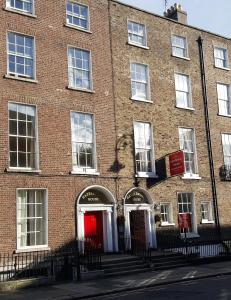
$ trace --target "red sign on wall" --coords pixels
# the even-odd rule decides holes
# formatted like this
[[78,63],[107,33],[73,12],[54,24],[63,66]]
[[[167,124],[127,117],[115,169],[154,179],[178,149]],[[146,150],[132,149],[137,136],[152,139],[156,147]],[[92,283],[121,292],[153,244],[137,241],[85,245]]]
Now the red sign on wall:
[[192,226],[191,221],[191,217],[190,213],[182,213],[178,215],[178,220],[179,228],[182,229],[190,229]]
[[182,175],[185,171],[184,156],[184,154],[182,150],[178,151],[169,155],[170,174],[172,176]]

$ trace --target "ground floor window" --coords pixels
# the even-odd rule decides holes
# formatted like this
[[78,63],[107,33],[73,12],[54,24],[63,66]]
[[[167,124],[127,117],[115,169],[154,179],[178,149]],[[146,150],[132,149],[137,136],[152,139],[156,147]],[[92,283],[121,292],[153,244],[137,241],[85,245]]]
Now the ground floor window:
[[161,221],[161,225],[163,226],[168,225],[173,223],[172,214],[171,204],[169,203],[161,203],[160,206]]
[[205,201],[201,202],[201,213],[202,223],[208,223],[213,222],[212,206],[210,201]]
[[17,191],[17,240],[19,249],[31,247],[43,246],[47,246],[47,201],[46,190],[27,190],[23,189]]
[[[179,219],[185,217],[188,221],[189,226],[186,230],[187,233],[193,232],[193,206],[192,208],[193,202],[193,193],[178,193],[178,212],[179,216],[178,217]],[[186,231],[182,228],[180,228],[180,232],[183,233]]]

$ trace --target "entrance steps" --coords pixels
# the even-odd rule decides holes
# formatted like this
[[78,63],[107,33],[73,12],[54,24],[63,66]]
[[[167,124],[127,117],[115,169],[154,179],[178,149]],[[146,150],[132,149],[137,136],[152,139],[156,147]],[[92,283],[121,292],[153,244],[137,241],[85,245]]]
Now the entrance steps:
[[104,257],[102,260],[102,268],[104,271],[104,276],[107,277],[127,275],[137,273],[147,272],[152,270],[150,266],[150,263],[146,262],[144,262],[141,258],[129,255],[113,255],[110,260],[110,254],[108,257]]
[[161,252],[153,251],[151,254],[150,260],[144,261],[140,258],[135,256],[129,255],[120,254],[104,255],[102,257],[102,269],[105,277],[120,276],[145,272],[151,271],[155,271],[172,269],[181,267],[189,265],[184,255],[180,254],[181,253]]

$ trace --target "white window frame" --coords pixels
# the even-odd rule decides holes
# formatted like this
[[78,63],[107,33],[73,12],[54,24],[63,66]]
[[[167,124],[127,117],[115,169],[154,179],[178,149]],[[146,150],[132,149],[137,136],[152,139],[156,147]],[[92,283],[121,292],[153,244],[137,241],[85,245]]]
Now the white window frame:
[[[150,83],[150,79],[149,66],[146,64],[141,63],[132,61],[131,63],[130,61],[130,65],[131,83],[131,99],[134,100],[144,102],[152,102],[151,99]],[[133,80],[132,77],[132,67],[133,63],[135,65],[140,65],[145,67],[146,75],[146,81]],[[133,96],[132,91],[132,84],[133,82],[138,83],[146,84],[146,99],[140,98],[142,97]]]
[[[68,81],[69,83],[68,88],[75,90],[90,92],[93,92],[93,80],[92,63],[92,55],[91,50],[84,49],[69,45],[67,48],[68,67]],[[73,66],[69,64],[69,49],[71,49],[71,48],[75,50],[79,50],[84,52],[88,52],[89,54],[89,74],[90,88],[78,87],[71,84],[70,75],[71,70],[73,69],[77,69],[78,68],[73,68]],[[79,69],[82,70],[84,69]]]
[[[35,38],[34,36],[26,35],[25,34],[13,31],[7,31],[6,39],[7,43],[7,73],[6,77],[22,80],[36,82],[36,43]],[[32,77],[14,72],[10,72],[9,67],[9,55],[13,55],[16,57],[17,56],[16,52],[12,53],[12,54],[9,52],[8,45],[8,34],[11,33],[16,35],[20,35],[20,36],[29,38],[33,39],[33,77]],[[24,56],[18,56],[21,57],[26,57]]]
[[[190,76],[188,74],[180,73],[176,73],[174,74],[175,84],[176,100],[176,107],[179,108],[191,110],[195,110],[193,108],[192,99],[192,95],[191,80]],[[176,81],[176,76],[182,76],[187,77],[188,92],[186,92],[182,90],[177,90]],[[182,106],[177,103],[177,92],[183,92],[187,94],[188,102],[189,102],[189,106]]]
[[[229,70],[229,62],[228,49],[225,47],[214,46],[214,65],[215,67],[220,69]],[[224,63],[225,61],[225,66],[219,66],[219,64],[217,64],[217,59],[221,60],[221,59],[215,56],[215,50],[220,50],[224,51],[225,56]]]
[[[161,202],[160,205],[160,210],[161,222],[161,226],[173,226],[176,224],[173,221],[173,215],[172,204],[169,202]],[[167,221],[163,221],[162,217],[161,208],[162,206],[166,206],[168,207],[168,211],[166,212],[165,210],[165,215],[167,215],[167,219],[168,219]]]
[[[90,28],[90,10],[88,5],[81,3],[77,1],[73,1],[67,0],[66,3],[66,25],[79,30],[84,31],[85,31],[89,32]],[[87,26],[86,28],[81,26],[76,25],[72,23],[69,23],[68,20],[67,15],[71,15],[73,17],[77,17],[75,18],[83,19],[80,17],[74,15],[76,14],[71,14],[67,12],[67,6],[68,2],[72,4],[81,6],[87,8]]]
[[[16,191],[16,230],[17,234],[16,245],[16,253],[29,251],[36,251],[49,250],[48,245],[48,189],[46,188],[17,188]],[[19,191],[44,191],[45,193],[45,214],[46,230],[45,235],[46,243],[43,245],[38,245],[21,247],[19,241],[20,232],[18,227],[19,213],[18,194]]]
[[97,159],[96,138],[96,134],[95,115],[92,113],[85,112],[79,111],[70,111],[71,132],[71,141],[72,157],[73,155],[73,151],[72,142],[73,144],[72,137],[72,114],[80,114],[91,115],[92,117],[93,136],[93,168],[83,168],[76,166],[73,165],[73,157],[72,160],[72,169],[71,173],[74,174],[80,174],[85,175],[90,174],[97,175],[101,174],[97,171]]
[[10,163],[10,129],[9,124],[10,120],[9,113],[9,108],[10,104],[20,105],[27,106],[31,106],[35,108],[35,127],[36,125],[35,132],[35,140],[36,138],[35,145],[35,168],[19,167],[11,167],[9,163],[8,171],[27,172],[33,172],[38,173],[42,172],[39,169],[39,144],[38,125],[38,109],[37,105],[30,104],[18,102],[10,101],[8,103],[8,150],[9,148],[8,155],[8,159]]
[[[212,205],[211,201],[202,201],[201,204],[201,223],[204,224],[213,224],[214,222],[212,207]],[[203,218],[203,211],[204,213],[202,206],[202,205],[206,205],[207,207],[207,211],[208,217],[207,219]]]
[[[150,122],[134,121],[133,124],[134,142],[134,156],[135,154],[134,160],[136,172],[136,177],[146,178],[148,177],[155,178],[157,177],[156,173],[155,164],[155,158],[154,145],[153,130],[153,126]],[[143,172],[137,171],[136,162],[136,145],[135,128],[135,124],[138,124],[136,123],[149,124],[150,126],[150,134],[151,132],[150,140],[151,146],[150,144],[150,149],[148,149],[151,153],[151,160],[152,168],[152,172]]]
[[[131,45],[147,49],[149,49],[147,45],[147,29],[145,24],[135,21],[128,19],[127,22],[128,39],[128,44]],[[133,32],[129,32],[129,23],[131,23],[143,26],[144,28],[144,36],[140,36],[144,38],[144,42],[143,44],[139,43],[137,43],[133,41],[130,39],[130,35],[129,34],[131,33],[132,35],[136,35],[138,34],[134,34]],[[138,35],[139,36],[141,35]]]
[[[229,84],[222,83],[218,82],[217,85],[217,91],[218,105],[219,115],[223,116],[227,116],[231,117],[231,89]],[[227,96],[228,100],[219,98],[218,86],[225,86],[227,89]],[[228,113],[227,114],[223,113],[222,114],[221,104],[222,102],[226,102],[227,107],[226,108]]]
[[[173,33],[171,35],[171,46],[172,56],[183,59],[188,60],[189,60],[189,56],[188,45],[187,37],[183,36]],[[184,39],[185,43],[185,47],[184,48],[179,45],[174,45],[173,42],[173,37],[175,37],[179,38]],[[178,48],[183,50],[184,52],[185,50],[185,55],[183,56],[175,54],[174,53],[174,48]]]
[[[222,147],[223,153],[223,160],[224,164],[227,169],[231,170],[231,137],[231,133],[222,133],[221,136]],[[225,153],[224,142],[225,137],[227,141],[227,138],[230,142],[229,144],[230,146],[230,155],[226,155]],[[230,163],[227,163],[226,161],[226,157],[228,157],[230,162]]]
[[[182,127],[178,127],[179,141],[179,147],[181,143],[180,142],[181,139],[180,134],[180,129],[192,130],[193,146],[194,150],[193,155],[194,153],[194,163],[195,173],[191,173],[185,172],[182,178],[185,179],[201,179],[201,178],[198,174],[198,162],[197,157],[196,140],[195,130],[194,128]],[[179,149],[181,150],[185,153],[184,149]]]
[[[20,9],[13,6],[11,6],[11,0],[6,0],[6,9],[9,10],[10,10],[20,13],[32,16],[34,16],[35,12],[35,1],[33,0],[31,0],[32,10],[31,12],[30,12],[26,10]],[[28,2],[30,1],[20,0],[23,2]]]
[[[179,212],[179,204],[178,200],[179,196],[180,195],[184,194],[191,195],[191,210],[192,210],[190,214],[191,214],[192,230],[191,232],[186,232],[186,236],[189,238],[199,237],[197,227],[197,220],[195,204],[195,194],[191,192],[177,192],[177,218],[180,213]],[[180,234],[183,239],[185,237],[185,233],[180,232]],[[180,231],[180,229],[178,230]]]

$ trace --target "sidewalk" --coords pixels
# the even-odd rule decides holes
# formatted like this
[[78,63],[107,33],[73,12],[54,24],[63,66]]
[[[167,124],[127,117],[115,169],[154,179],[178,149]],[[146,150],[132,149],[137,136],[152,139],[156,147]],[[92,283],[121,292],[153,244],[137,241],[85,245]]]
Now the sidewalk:
[[89,282],[66,283],[43,287],[26,289],[10,293],[0,293],[0,300],[20,300],[24,299],[43,300],[59,300],[82,299],[94,296],[101,296],[115,292],[125,291],[142,288],[150,286],[157,286],[172,283],[212,277],[220,275],[231,275],[231,261],[225,261],[227,262],[214,263],[196,266],[189,266],[171,270],[146,272],[148,273],[135,274],[127,276],[102,279],[87,281]]

